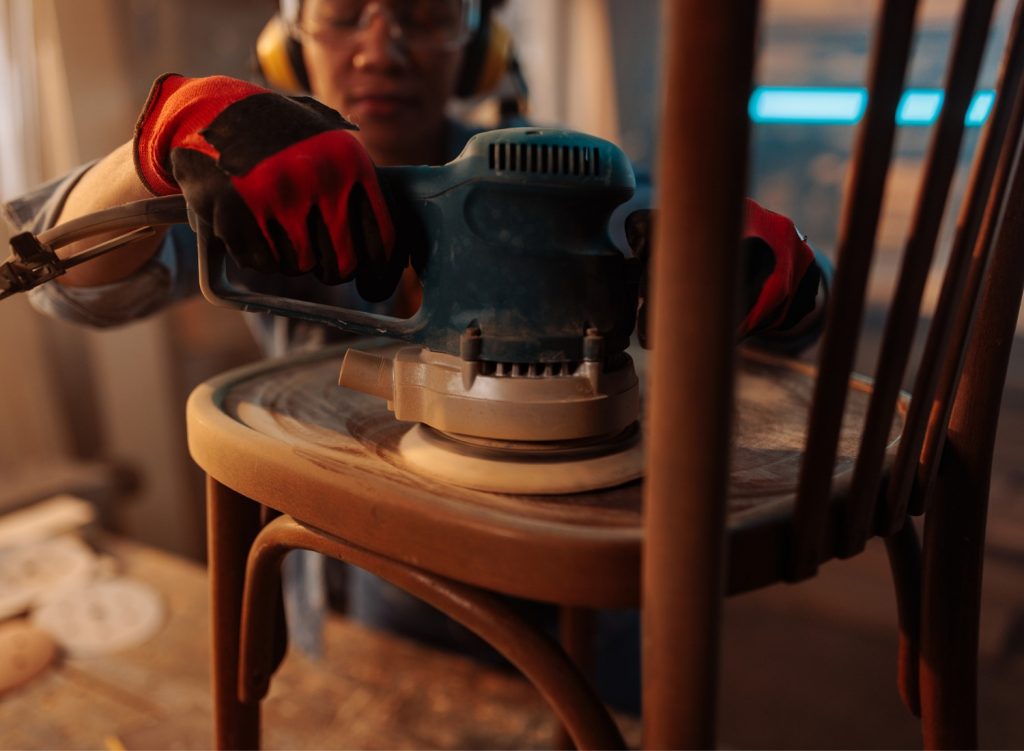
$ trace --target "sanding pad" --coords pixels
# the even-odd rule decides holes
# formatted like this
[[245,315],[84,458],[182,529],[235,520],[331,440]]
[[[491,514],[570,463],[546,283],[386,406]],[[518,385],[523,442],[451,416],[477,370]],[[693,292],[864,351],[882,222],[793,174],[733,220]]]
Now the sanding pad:
[[577,493],[616,486],[640,478],[643,473],[644,459],[640,431],[634,428],[604,444],[570,445],[560,449],[549,444],[543,446],[505,442],[467,442],[418,424],[405,434],[399,444],[399,453],[407,467],[417,473],[445,483],[478,490],[500,493],[549,495]]
[[50,634],[71,656],[80,657],[114,653],[146,642],[160,630],[165,620],[165,610],[162,598],[157,591],[143,582],[125,577],[93,581],[80,588],[48,601],[31,614],[33,624]]
[[10,548],[0,551],[0,619],[24,612],[57,593],[80,586],[93,577],[98,560],[97,556],[85,543],[73,535],[69,535]]

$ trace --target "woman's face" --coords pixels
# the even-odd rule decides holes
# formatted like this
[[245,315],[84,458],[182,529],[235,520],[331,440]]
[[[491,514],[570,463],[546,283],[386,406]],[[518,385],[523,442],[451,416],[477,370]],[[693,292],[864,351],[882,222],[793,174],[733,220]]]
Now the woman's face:
[[[307,0],[303,4],[301,19],[303,53],[313,95],[359,126],[358,136],[378,165],[437,163],[445,158],[445,107],[455,88],[462,48],[432,48],[408,44],[394,20],[393,10],[396,6],[420,0],[390,0],[386,2],[367,3],[363,0]],[[362,28],[354,28],[351,23],[362,12],[365,23]]]

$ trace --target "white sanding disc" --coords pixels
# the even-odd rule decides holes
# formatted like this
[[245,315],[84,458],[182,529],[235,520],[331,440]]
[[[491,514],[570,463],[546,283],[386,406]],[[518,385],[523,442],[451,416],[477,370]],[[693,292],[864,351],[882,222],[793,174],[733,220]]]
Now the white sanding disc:
[[57,647],[51,636],[22,619],[0,624],[0,695],[29,681],[48,667],[55,659]]
[[433,438],[422,425],[416,425],[404,435],[399,444],[399,454],[410,470],[442,482],[473,489],[501,493],[547,495],[576,493],[616,486],[640,478],[643,473],[644,460],[642,442],[638,440],[608,454],[559,459],[541,456],[517,455],[501,456],[496,453],[478,455],[456,450]]
[[67,536],[0,550],[0,619],[21,613],[66,589],[81,585],[93,576],[98,558],[86,544],[74,536]]
[[121,577],[94,581],[81,588],[49,601],[32,613],[32,623],[47,632],[72,656],[81,657],[114,653],[146,642],[159,631],[165,621],[165,608],[160,594],[149,585],[134,579]]

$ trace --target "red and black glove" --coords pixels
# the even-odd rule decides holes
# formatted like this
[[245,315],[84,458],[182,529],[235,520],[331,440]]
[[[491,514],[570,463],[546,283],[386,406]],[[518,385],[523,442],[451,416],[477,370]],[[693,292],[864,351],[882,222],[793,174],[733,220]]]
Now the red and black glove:
[[360,294],[368,300],[383,300],[395,290],[406,260],[394,250],[394,228],[370,157],[350,131],[355,128],[336,112],[308,97],[289,98],[240,80],[220,76],[192,79],[169,73],[156,80],[135,129],[134,151],[137,170],[144,184],[156,195],[183,193],[209,243],[221,243],[238,265],[270,273],[298,274],[312,272],[324,283],[335,284],[355,278]]
[[[744,313],[737,332],[737,339],[753,339],[759,344],[781,351],[792,353],[812,342],[819,335],[824,322],[824,306],[818,303],[819,291],[823,289],[823,260],[817,257],[805,238],[788,218],[765,209],[749,198],[745,200],[744,227],[741,248],[744,277],[741,286],[741,299]],[[634,255],[646,261],[653,236],[653,213],[647,209],[631,213],[626,221],[626,236]],[[646,302],[643,303],[638,316],[638,328],[642,343],[646,335]],[[646,301],[647,290],[642,288],[641,297]]]
[[819,263],[825,263],[817,257],[804,236],[789,218],[764,208],[747,197],[745,204],[742,245],[744,277],[741,286],[741,299],[745,313],[738,332],[740,338],[754,337],[766,344],[776,340],[786,350],[785,341],[799,339],[805,342],[808,334],[818,335],[824,323],[824,305],[818,305],[819,292],[822,288],[823,270]]

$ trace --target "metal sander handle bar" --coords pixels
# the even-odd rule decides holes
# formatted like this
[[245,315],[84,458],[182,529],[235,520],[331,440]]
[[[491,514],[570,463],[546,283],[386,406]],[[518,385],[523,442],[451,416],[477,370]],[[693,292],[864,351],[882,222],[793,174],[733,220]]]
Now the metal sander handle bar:
[[203,233],[197,233],[198,279],[201,294],[209,302],[215,305],[250,312],[262,312],[329,325],[351,333],[374,336],[384,336],[416,341],[416,334],[423,330],[425,324],[420,316],[404,319],[365,312],[269,294],[246,292],[233,285],[227,275],[228,265],[225,251],[221,248],[210,248]]

